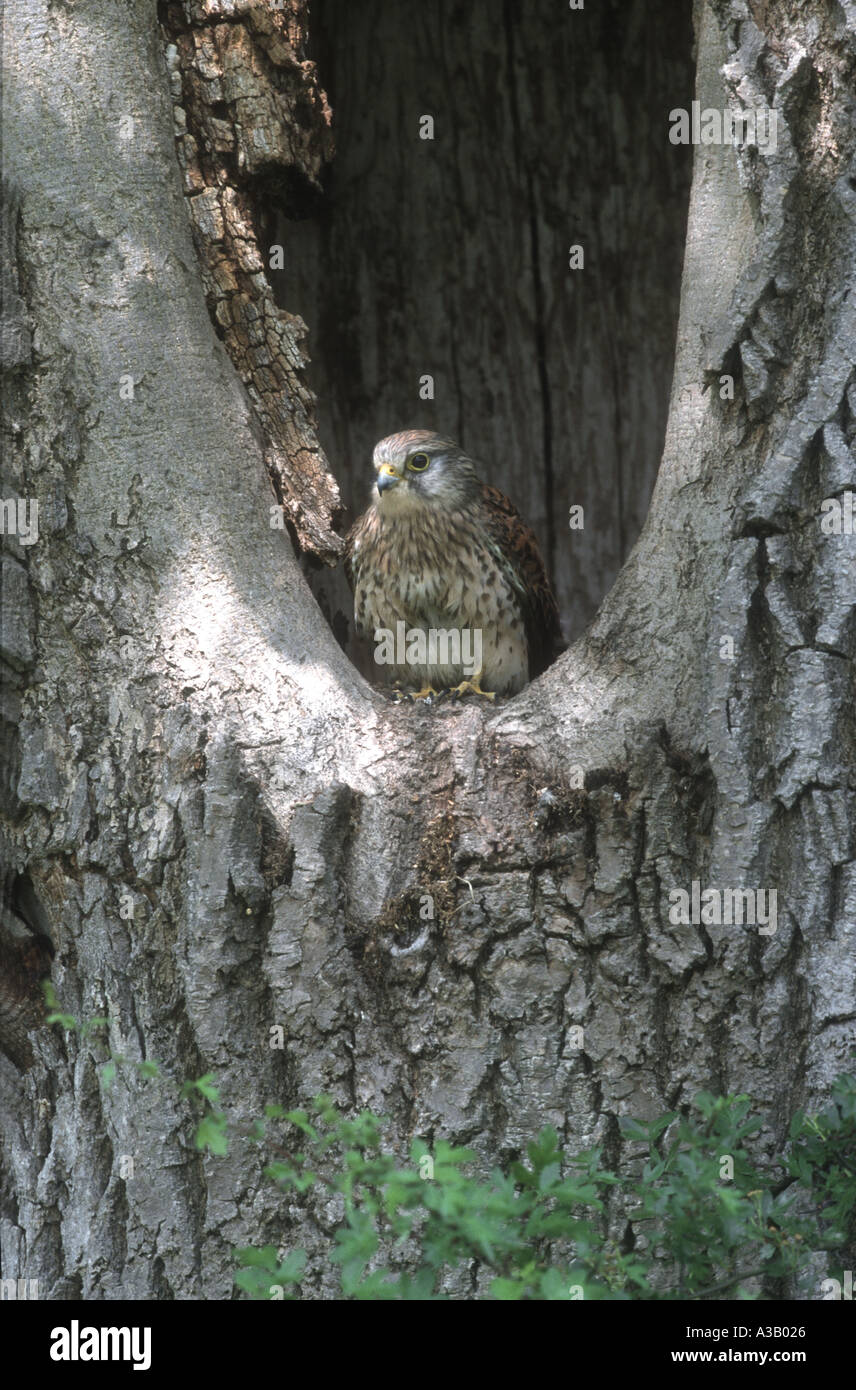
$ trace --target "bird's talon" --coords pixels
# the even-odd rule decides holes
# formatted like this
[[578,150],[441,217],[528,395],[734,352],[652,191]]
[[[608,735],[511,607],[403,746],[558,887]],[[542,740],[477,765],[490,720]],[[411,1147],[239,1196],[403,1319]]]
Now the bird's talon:
[[470,693],[481,696],[491,701],[495,700],[496,696],[496,692],[487,692],[481,689],[479,678],[477,676],[473,681],[465,680],[455,687],[450,692],[453,697],[460,697],[468,693]]
[[421,690],[407,692],[407,698],[413,701],[429,701],[432,697],[437,698],[440,692],[430,685],[426,685]]

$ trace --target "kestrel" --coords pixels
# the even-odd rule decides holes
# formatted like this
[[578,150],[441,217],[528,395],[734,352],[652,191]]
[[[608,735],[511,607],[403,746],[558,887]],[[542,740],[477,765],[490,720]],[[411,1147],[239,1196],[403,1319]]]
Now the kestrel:
[[385,437],[374,448],[373,463],[377,475],[370,506],[350,530],[346,544],[346,572],[354,593],[355,623],[358,634],[374,643],[379,678],[421,699],[447,690],[488,696],[513,694],[547,668],[563,646],[557,603],[534,535],[507,497],[479,479],[477,463],[453,441],[426,430],[411,430]]

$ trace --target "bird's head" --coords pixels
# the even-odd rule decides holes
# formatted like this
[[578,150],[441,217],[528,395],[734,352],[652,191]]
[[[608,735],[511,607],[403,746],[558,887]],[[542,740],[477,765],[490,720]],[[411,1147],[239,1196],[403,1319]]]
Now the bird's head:
[[475,462],[453,441],[431,431],[411,430],[388,436],[376,445],[373,454],[373,464],[376,471],[376,505],[383,514],[392,514],[421,507],[454,510],[466,505],[478,492],[480,485]]

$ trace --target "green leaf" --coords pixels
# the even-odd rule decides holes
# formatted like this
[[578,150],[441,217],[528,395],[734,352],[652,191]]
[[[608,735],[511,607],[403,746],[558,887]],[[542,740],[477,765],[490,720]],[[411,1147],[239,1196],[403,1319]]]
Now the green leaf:
[[211,1113],[203,1118],[199,1123],[196,1130],[195,1140],[196,1148],[202,1150],[207,1149],[215,1156],[225,1156],[228,1152],[228,1144],[226,1132],[226,1121],[224,1115]]
[[317,1129],[312,1125],[306,1112],[301,1110],[292,1110],[294,1111],[284,1112],[284,1118],[314,1141],[318,1140],[319,1137]]
[[[261,1249],[250,1247],[233,1252],[242,1266],[234,1275],[234,1282],[254,1299],[267,1301],[277,1298],[279,1290],[299,1282],[306,1263],[306,1253],[300,1250],[292,1251],[282,1263],[278,1263],[277,1253],[274,1247],[269,1246]],[[285,1294],[282,1301],[292,1301],[290,1295]]]
[[78,1030],[78,1024],[76,1019],[70,1015],[58,1012],[48,1014],[45,1022],[50,1025],[58,1024],[66,1030],[72,1032]]
[[219,1089],[216,1085],[216,1079],[214,1075],[209,1073],[192,1083],[195,1090],[212,1105],[216,1105],[220,1099]]
[[92,1033],[103,1028],[109,1028],[110,1022],[109,1018],[98,1017],[94,1017],[81,1024],[80,1031],[82,1037],[87,1037]]
[[557,1162],[551,1162],[542,1168],[539,1175],[538,1187],[541,1192],[546,1192],[558,1182],[560,1177],[560,1164]]

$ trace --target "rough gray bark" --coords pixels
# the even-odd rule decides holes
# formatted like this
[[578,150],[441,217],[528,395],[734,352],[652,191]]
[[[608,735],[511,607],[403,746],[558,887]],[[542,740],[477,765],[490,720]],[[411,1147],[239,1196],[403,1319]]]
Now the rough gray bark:
[[[14,797],[2,825],[11,870],[27,874],[56,946],[52,975],[63,1007],[83,1018],[107,1014],[113,1051],[158,1060],[176,1078],[214,1070],[239,1129],[271,1099],[297,1104],[319,1091],[390,1114],[396,1135],[467,1140],[493,1165],[548,1120],[573,1144],[600,1138],[620,1162],[619,1114],[651,1115],[704,1089],[747,1090],[773,1117],[761,1147],[779,1154],[792,1107],[820,1099],[854,1039],[853,537],[821,534],[820,500],[856,486],[853,273],[856,262],[856,170],[849,104],[856,68],[856,5],[803,4],[798,12],[729,0],[698,5],[698,94],[703,106],[770,101],[780,114],[776,154],[700,145],[695,152],[674,384],[664,454],[645,530],[589,632],[536,684],[502,707],[393,708],[360,680],[323,623],[284,534],[268,527],[271,486],[251,408],[207,312],[174,150],[168,80],[153,3],[16,1],[7,15],[6,170],[20,191],[16,258],[33,344],[14,331],[3,481],[41,502],[39,543],[6,556],[20,604],[3,637],[18,744],[4,763]],[[231,1246],[257,1239],[319,1247],[318,1228],[294,1220],[259,1176],[259,1155],[238,1140],[225,1161],[195,1153],[190,1112],[170,1089],[122,1074],[109,1092],[98,1088],[99,1044],[33,1030],[31,1068],[2,1059],[2,1277],[38,1279],[42,1297],[228,1298]],[[671,925],[668,890],[692,883],[778,890],[778,932],[768,938],[743,928]],[[330,1274],[313,1258],[303,1296],[330,1292]],[[720,374],[735,376],[735,400],[719,398]],[[270,1050],[269,1027],[285,1028],[286,1050]],[[422,894],[434,899],[434,921],[417,916]],[[124,114],[135,121],[130,143],[118,135]]]

